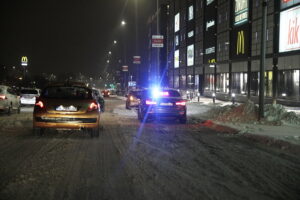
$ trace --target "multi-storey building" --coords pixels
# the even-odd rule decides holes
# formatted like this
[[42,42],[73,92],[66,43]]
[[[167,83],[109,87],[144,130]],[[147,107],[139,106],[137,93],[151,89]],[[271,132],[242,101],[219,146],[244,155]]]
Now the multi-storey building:
[[[183,92],[190,90],[199,92],[203,95],[211,96],[214,92],[219,99],[230,99],[232,93],[236,94],[237,100],[244,101],[248,99],[257,100],[259,93],[260,62],[262,19],[262,0],[170,0],[165,4],[167,16],[165,36],[167,49],[167,72],[169,86],[179,89]],[[300,22],[300,0],[268,0],[267,7],[267,24],[266,37],[265,92],[266,100],[270,102],[273,98],[281,102],[291,102],[300,105],[300,90],[299,86],[300,72],[300,34],[299,30]]]

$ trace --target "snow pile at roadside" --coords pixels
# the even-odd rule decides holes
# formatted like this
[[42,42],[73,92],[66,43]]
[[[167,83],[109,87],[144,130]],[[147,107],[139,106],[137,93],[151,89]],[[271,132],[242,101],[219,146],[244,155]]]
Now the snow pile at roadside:
[[278,104],[268,104],[266,106],[265,104],[264,114],[265,116],[265,120],[269,122],[273,122],[277,124],[291,124],[300,125],[300,117],[295,114],[297,113],[293,112],[288,112],[282,105]]
[[238,105],[230,105],[213,107],[212,109],[208,111],[208,116],[213,119],[218,121],[225,122],[239,122],[244,123],[255,122],[257,119],[257,108],[253,102],[249,101],[244,104]]
[[[223,122],[231,122],[236,123],[234,122],[247,123],[257,123],[258,110],[258,106],[253,103],[253,102],[249,101],[245,103],[240,105],[235,105],[217,106],[213,108],[207,112],[208,115],[211,119]],[[278,125],[287,124],[291,124],[300,125],[300,116],[297,116],[295,112],[288,112],[282,105],[276,104],[266,104],[264,110],[264,114],[265,118],[262,122],[263,124]]]

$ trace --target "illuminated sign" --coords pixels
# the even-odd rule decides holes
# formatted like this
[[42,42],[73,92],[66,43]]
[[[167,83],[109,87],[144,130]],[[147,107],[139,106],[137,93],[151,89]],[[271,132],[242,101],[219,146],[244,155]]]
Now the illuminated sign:
[[25,56],[24,55],[21,59],[21,66],[28,66],[28,58]]
[[188,38],[190,38],[194,36],[194,31],[190,31],[189,33],[188,31]]
[[189,21],[193,19],[194,17],[194,12],[193,5],[191,5],[190,7],[189,5],[188,14],[188,19]]
[[122,71],[124,72],[128,72],[128,66],[124,65],[123,67],[122,65]]
[[207,0],[206,3],[206,5],[209,5],[215,1],[213,0]]
[[209,28],[215,25],[215,20],[209,20],[211,21],[207,21],[206,24],[206,30],[207,32]]
[[187,66],[193,66],[194,64],[194,45],[189,45],[187,48]]
[[179,66],[179,50],[176,50],[174,53],[174,68],[178,68]]
[[141,56],[133,56],[133,64],[141,64]]
[[235,0],[234,9],[234,25],[237,25],[242,24],[248,21],[248,9],[249,5],[248,4],[248,0]]
[[281,9],[284,9],[290,7],[299,3],[300,3],[300,0],[281,0]]
[[215,53],[215,47],[212,47],[205,49],[205,54],[210,54]]
[[176,35],[175,38],[175,46],[178,46],[179,44],[179,35]]
[[244,31],[242,30],[238,32],[237,39],[236,55],[243,54],[245,54],[245,42]]
[[279,52],[286,52],[298,50],[300,49],[300,31],[299,33],[300,27],[300,6],[298,6],[282,12],[280,14],[280,29],[279,48]]
[[175,16],[175,20],[174,31],[176,32],[180,30],[180,13],[177,13]]
[[164,46],[164,36],[162,35],[152,35],[152,47],[155,48],[163,48]]

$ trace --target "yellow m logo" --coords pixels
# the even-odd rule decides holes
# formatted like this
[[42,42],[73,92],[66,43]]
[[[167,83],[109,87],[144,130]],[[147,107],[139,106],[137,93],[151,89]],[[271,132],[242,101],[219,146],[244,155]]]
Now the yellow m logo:
[[21,58],[21,62],[28,62],[28,58],[25,56],[24,56]]
[[242,54],[246,53],[245,52],[245,44],[244,31],[240,31],[238,32],[237,41],[237,55]]

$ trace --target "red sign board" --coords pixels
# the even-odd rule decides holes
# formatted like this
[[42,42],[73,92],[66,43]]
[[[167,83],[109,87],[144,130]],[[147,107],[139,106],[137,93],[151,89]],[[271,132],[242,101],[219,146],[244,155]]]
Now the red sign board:
[[127,72],[128,70],[128,66],[124,65],[123,67],[122,65],[122,70],[123,72]]
[[164,46],[164,36],[162,35],[152,35],[152,47],[155,48],[163,48]]
[[134,56],[133,59],[133,63],[136,64],[141,64],[141,56]]

